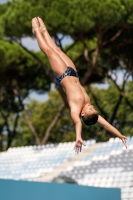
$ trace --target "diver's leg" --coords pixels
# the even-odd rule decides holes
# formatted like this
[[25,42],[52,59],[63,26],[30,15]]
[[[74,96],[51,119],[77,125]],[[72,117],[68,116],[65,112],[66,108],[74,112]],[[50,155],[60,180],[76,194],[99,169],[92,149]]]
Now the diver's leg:
[[48,58],[52,69],[56,74],[58,76],[62,75],[66,70],[67,69],[67,65],[66,64],[60,56],[46,43],[40,31],[40,30],[37,18],[33,18],[32,21],[32,30],[33,32],[36,36],[37,41],[40,48],[47,56]]
[[38,17],[38,19],[40,27],[41,32],[46,42],[55,52],[59,54],[59,55],[66,64],[66,65],[71,67],[75,69],[76,71],[76,68],[74,64],[70,58],[62,51],[61,50],[55,43],[49,34],[46,27],[44,23],[40,17]]

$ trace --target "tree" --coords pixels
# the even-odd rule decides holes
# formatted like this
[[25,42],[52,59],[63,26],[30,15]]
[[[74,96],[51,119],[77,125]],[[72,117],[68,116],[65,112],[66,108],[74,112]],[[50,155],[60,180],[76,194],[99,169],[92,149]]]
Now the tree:
[[[81,1],[77,0],[70,1],[58,0],[60,1],[39,0],[37,3],[35,0],[27,1],[14,0],[10,3],[0,5],[0,30],[1,38],[17,44],[31,56],[35,63],[44,69],[44,73],[49,79],[49,83],[54,82],[54,77],[46,60],[42,61],[42,56],[26,49],[22,44],[21,39],[27,36],[34,37],[31,32],[31,21],[32,17],[40,15],[44,19],[50,33],[62,50],[70,56],[76,65],[81,78],[80,78],[82,85],[87,87],[91,84],[96,82],[98,83],[102,82],[106,79],[110,79],[115,85],[119,93],[119,101],[116,102],[116,106],[112,112],[113,113],[110,119],[111,124],[116,120],[116,112],[123,98],[132,110],[133,106],[132,103],[125,93],[126,82],[133,76],[132,71],[132,65],[133,61],[132,57],[133,31],[133,12],[132,14],[133,4],[132,0],[116,0],[112,1],[108,0],[105,1],[101,0],[85,0]],[[111,78],[113,74],[116,74],[117,69],[122,70],[123,74],[126,73],[125,77],[123,80],[122,88],[117,84],[116,79]],[[63,48],[62,42],[63,36],[70,35],[73,40],[73,44]],[[64,107],[68,107],[65,94],[61,87],[56,85],[64,103]],[[107,112],[103,110],[103,108],[99,106],[99,107],[105,118],[107,118]],[[98,100],[96,96],[92,95],[92,99],[98,104]],[[40,77],[40,74],[36,72],[36,76]],[[60,33],[62,34],[62,38],[60,38]],[[53,124],[56,124],[56,119]]]
[[[33,59],[30,55],[29,55],[21,48],[16,44],[15,43],[11,44],[9,42],[1,41],[0,42],[0,55],[2,55],[2,61],[0,64],[0,74],[2,74],[2,76],[0,76],[0,115],[2,119],[0,125],[1,123],[1,138],[3,131],[5,135],[5,131],[6,132],[8,136],[7,143],[7,148],[9,147],[12,141],[16,134],[16,131],[19,117],[20,113],[21,112],[25,110],[24,101],[32,89],[37,90],[35,91],[41,92],[48,91],[50,87],[50,83],[49,79],[46,74],[42,73],[43,70],[39,66]],[[9,122],[9,119],[13,114],[12,121],[12,126]],[[40,72],[40,78],[39,78],[35,75]],[[2,150],[2,145],[1,148]]]
[[[73,140],[75,140],[75,136],[73,124],[70,118],[69,114],[68,109],[62,109],[63,107],[63,103],[61,98],[56,90],[49,92],[49,98],[46,102],[42,103],[41,103],[34,101],[30,102],[32,103],[27,104],[27,111],[31,121],[35,128],[38,134],[38,136],[40,140],[40,144],[45,144],[47,141],[53,143],[65,142]],[[12,146],[20,144],[20,137],[22,142],[21,145],[27,145],[34,144],[34,140],[33,135],[30,134],[30,130],[26,128],[28,126],[27,125],[23,116],[21,116],[21,118],[19,122],[19,131],[18,129],[19,134],[16,137]],[[53,129],[49,130],[48,131],[48,126],[53,120],[58,112],[58,110],[60,110],[60,114],[56,117],[58,117],[58,122],[55,124]],[[26,143],[25,137],[26,135],[29,136]]]
[[[133,115],[128,104],[128,107],[123,97],[120,103],[119,92],[114,84],[110,84],[109,88],[105,89],[99,89],[94,87],[88,89],[91,90],[91,96],[98,96],[99,98],[98,104],[93,99],[93,103],[97,110],[100,115],[103,115],[103,110],[106,114],[107,121],[111,121],[114,110],[115,112],[115,119],[112,123],[115,127],[119,129],[124,135],[129,136],[133,135],[133,131],[132,126],[133,124],[132,119]],[[35,127],[42,145],[44,142],[44,138],[47,131],[47,124],[50,124],[62,104],[62,100],[59,98],[59,94],[55,89],[54,91],[50,91],[49,95],[49,99],[45,102],[41,103],[35,101],[31,102],[27,105],[28,114],[30,118],[32,123]],[[55,125],[53,129],[49,132],[49,136],[47,142],[52,143],[75,141],[75,137],[74,124],[73,124],[69,114],[68,109],[63,109],[61,116],[58,121]],[[34,138],[27,126],[23,116],[22,115],[19,121],[19,126],[18,133],[15,138],[12,146],[26,145],[30,145],[35,143]],[[107,141],[110,136],[114,137],[111,133],[111,135],[107,132],[98,124],[94,126],[90,127],[83,125],[83,138],[86,140],[90,139],[94,139],[98,142]],[[126,94],[129,98],[132,103],[133,97],[132,92],[133,86],[131,82],[128,82],[125,91]],[[101,109],[102,106],[102,111]]]

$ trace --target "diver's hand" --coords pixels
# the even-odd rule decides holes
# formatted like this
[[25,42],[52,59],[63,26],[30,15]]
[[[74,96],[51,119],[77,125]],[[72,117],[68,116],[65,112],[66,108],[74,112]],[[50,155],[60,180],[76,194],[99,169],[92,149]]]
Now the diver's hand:
[[76,140],[74,148],[75,152],[77,153],[81,152],[82,148],[82,145],[86,146],[86,145],[82,139],[83,138],[80,138],[76,139]]
[[121,139],[123,143],[127,150],[127,146],[126,142],[127,138],[123,135],[122,134],[119,138]]

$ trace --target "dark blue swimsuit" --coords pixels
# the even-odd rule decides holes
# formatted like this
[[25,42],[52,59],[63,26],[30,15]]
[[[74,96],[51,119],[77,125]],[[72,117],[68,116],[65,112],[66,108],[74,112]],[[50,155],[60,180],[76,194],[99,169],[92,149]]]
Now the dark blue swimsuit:
[[74,76],[78,78],[79,78],[78,73],[71,67],[67,67],[67,70],[59,77],[58,78],[55,74],[55,78],[58,84],[60,84],[60,83],[65,76]]

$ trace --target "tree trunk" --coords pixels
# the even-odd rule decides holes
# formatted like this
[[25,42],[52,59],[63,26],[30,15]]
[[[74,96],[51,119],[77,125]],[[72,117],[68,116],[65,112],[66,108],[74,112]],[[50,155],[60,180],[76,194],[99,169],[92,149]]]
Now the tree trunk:
[[[18,112],[16,118],[15,117],[14,128],[13,128],[13,131],[11,131],[8,124],[8,121],[7,122],[8,129],[7,129],[8,130],[8,144],[7,144],[7,149],[9,148],[16,134],[18,132],[16,131],[17,125],[18,124],[19,114]],[[8,119],[7,120],[8,120]]]
[[42,141],[42,144],[45,144],[47,141],[49,137],[50,133],[50,132],[57,122],[61,116],[61,114],[63,110],[65,107],[65,105],[62,105],[60,108],[60,109],[56,115],[53,120],[50,124],[45,133],[45,135]]
[[14,93],[18,98],[20,105],[21,105],[23,114],[27,124],[32,133],[35,138],[36,144],[39,145],[41,144],[40,137],[39,139],[38,134],[35,129],[31,121],[27,112],[24,107],[23,103],[19,95],[19,90],[18,89],[14,89],[13,91]]
[[0,152],[2,152],[2,136],[0,132]]
[[35,138],[36,143],[37,145],[41,145],[40,138],[39,138],[37,133],[33,125],[32,124],[32,123],[26,110],[24,109],[23,111],[24,117],[28,126]]

